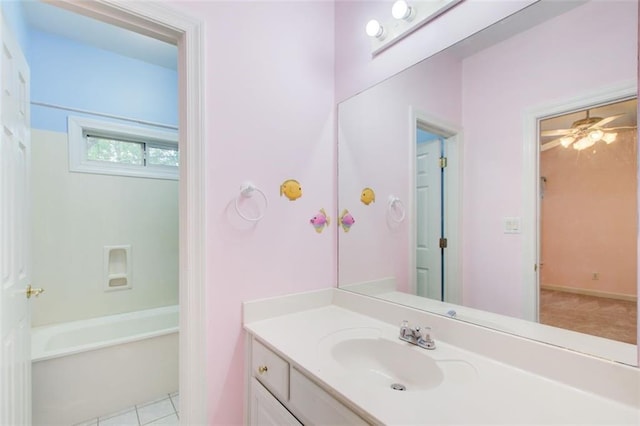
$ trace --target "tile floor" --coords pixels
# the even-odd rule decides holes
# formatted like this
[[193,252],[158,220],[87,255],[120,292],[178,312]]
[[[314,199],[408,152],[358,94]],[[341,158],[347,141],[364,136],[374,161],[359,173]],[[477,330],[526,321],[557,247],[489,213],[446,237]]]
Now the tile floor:
[[125,410],[85,421],[74,426],[131,426],[154,425],[179,425],[178,417],[179,413],[179,393],[175,392],[156,400],[136,405]]

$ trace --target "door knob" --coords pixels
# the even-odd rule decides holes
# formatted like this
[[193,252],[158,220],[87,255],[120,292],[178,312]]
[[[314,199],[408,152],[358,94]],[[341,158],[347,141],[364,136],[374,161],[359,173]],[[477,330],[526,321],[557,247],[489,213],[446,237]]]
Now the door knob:
[[30,286],[29,284],[26,289],[26,296],[28,299],[32,297],[32,296],[36,296],[36,297],[40,294],[44,292],[44,289],[40,288],[32,288],[31,284]]

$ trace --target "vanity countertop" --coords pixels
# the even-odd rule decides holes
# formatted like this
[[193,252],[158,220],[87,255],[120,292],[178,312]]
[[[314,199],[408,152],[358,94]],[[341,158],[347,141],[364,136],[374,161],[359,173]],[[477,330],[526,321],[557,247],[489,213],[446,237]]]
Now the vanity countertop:
[[[376,423],[389,424],[543,424],[577,424],[640,425],[640,409],[569,386],[446,343],[444,337],[435,333],[437,349],[427,352],[444,373],[445,379],[437,386],[429,389],[400,391],[374,386],[355,379],[343,371],[328,367],[321,353],[327,341],[342,333],[363,331],[396,342],[399,328],[379,320],[333,304],[244,323],[245,329],[257,338],[292,361],[294,365],[331,393],[339,397],[348,406]],[[426,350],[400,341],[411,350]],[[412,365],[412,369],[419,371],[421,365]],[[555,359],[551,358],[545,362],[553,363]]]

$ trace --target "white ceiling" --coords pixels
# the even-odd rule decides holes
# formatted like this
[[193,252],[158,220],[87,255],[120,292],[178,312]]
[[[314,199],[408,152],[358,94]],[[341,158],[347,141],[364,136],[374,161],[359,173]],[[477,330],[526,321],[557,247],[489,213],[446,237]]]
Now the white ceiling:
[[173,45],[81,15],[35,0],[22,2],[27,22],[32,28],[45,32],[64,37],[105,50],[170,69],[177,69],[177,47]]

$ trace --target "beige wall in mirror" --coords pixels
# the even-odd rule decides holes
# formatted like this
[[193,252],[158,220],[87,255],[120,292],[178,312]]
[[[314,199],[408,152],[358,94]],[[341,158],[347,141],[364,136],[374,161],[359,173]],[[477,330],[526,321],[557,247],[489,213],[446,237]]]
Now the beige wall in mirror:
[[[611,221],[615,212],[637,223],[637,93],[638,3],[633,1],[540,1],[451,47],[338,104],[338,212],[356,220],[351,226],[339,229],[338,283],[340,287],[538,340],[637,366],[637,229],[618,225],[607,229],[580,221],[580,209],[589,209],[589,201],[567,214],[554,213],[556,229],[573,229],[574,235],[543,234],[543,222],[552,223],[542,201],[552,184],[541,158],[563,155],[575,166],[601,168],[598,163],[608,148],[633,179],[624,195],[612,180],[598,183],[598,197],[590,200],[603,221]],[[586,247],[594,254],[573,272],[579,276],[572,281],[548,283],[541,296],[541,278],[552,273],[545,263]],[[625,337],[597,332],[598,320],[632,327]],[[595,328],[572,328],[554,321],[544,325],[550,305],[566,323],[582,324],[595,318]],[[628,246],[623,257],[614,243],[602,241],[606,233],[614,233]],[[597,144],[577,143],[595,130],[602,131]],[[617,132],[617,139],[607,144],[602,135]],[[578,122],[588,112],[599,121]],[[573,291],[575,282],[583,282],[587,291]],[[614,193],[624,200],[616,206],[610,202]],[[375,200],[362,192],[365,188],[373,189]],[[539,148],[553,140],[554,148]],[[567,175],[567,167],[553,173]],[[621,310],[617,301],[627,302]],[[441,157],[448,158],[443,169]]]

